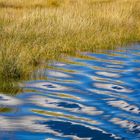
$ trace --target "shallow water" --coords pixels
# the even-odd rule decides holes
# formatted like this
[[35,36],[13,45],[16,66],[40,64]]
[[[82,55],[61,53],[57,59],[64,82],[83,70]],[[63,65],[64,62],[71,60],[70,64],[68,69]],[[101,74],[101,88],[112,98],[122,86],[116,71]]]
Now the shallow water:
[[79,57],[68,57],[62,62],[58,62],[50,63],[50,67],[44,71],[40,70],[36,72],[36,80],[27,81],[19,85],[24,89],[14,96],[10,96],[10,90],[6,95],[2,90],[0,96],[0,140],[140,140],[140,66],[140,45],[135,44],[131,47],[118,49],[114,51],[110,50],[103,53],[84,53]]

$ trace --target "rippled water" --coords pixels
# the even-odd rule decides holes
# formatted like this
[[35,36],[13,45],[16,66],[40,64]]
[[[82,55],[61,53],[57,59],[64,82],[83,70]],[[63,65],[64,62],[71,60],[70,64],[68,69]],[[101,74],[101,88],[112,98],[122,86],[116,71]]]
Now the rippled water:
[[22,84],[23,90],[21,93],[11,97],[10,94],[5,94],[1,91],[0,98],[0,140],[140,140],[140,66],[140,45],[137,44],[129,48],[118,49],[114,51],[107,51],[103,53],[84,53],[79,57],[68,57],[64,59],[66,61],[51,63],[49,68],[42,72],[42,70],[36,72],[37,76],[42,74],[42,80],[38,79],[26,82]]

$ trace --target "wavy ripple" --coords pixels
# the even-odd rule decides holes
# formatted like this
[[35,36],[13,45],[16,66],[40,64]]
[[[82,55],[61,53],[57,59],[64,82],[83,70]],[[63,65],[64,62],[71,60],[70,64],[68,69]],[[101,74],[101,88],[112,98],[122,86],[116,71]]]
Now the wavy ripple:
[[[91,140],[140,140],[140,100],[139,96],[140,90],[140,45],[136,44],[128,49],[124,48],[118,49],[114,51],[109,51],[102,53],[84,53],[79,57],[72,57],[66,58],[61,62],[51,63],[49,67],[43,74],[44,79],[40,80],[38,79],[26,82],[23,86],[23,94],[16,95],[16,97],[0,94],[0,109],[4,108],[0,116],[0,139],[4,140],[8,140],[12,138],[16,140],[27,140],[33,139],[38,140]],[[36,75],[41,75],[43,71],[39,71]]]

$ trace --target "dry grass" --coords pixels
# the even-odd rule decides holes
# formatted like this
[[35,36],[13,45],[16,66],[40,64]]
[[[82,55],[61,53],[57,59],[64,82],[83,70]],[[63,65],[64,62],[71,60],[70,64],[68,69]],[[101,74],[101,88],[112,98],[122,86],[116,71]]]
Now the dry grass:
[[5,79],[8,78],[14,78],[14,79],[23,77],[28,74],[37,66],[49,59],[55,59],[61,57],[61,53],[74,53],[78,51],[92,51],[96,49],[112,48],[118,45],[123,45],[131,42],[140,41],[140,2],[137,0],[29,0],[0,0],[0,77]]

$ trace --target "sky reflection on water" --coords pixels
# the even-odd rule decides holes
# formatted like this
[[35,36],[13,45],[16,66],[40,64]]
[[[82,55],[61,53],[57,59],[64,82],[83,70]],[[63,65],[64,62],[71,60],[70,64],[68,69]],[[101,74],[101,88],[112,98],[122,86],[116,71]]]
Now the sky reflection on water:
[[[43,74],[44,79],[39,79],[28,81],[22,84],[22,91],[20,92],[16,89],[20,94],[10,94],[10,90],[4,91],[5,87],[0,90],[0,140],[53,140],[127,140],[140,140],[140,101],[139,97],[140,89],[140,45],[136,44],[134,46],[126,48],[121,48],[114,51],[107,51],[103,53],[83,53],[84,58],[76,57],[69,57],[64,59],[67,61],[51,63],[49,68],[44,71]],[[36,74],[40,75],[39,72]]]

